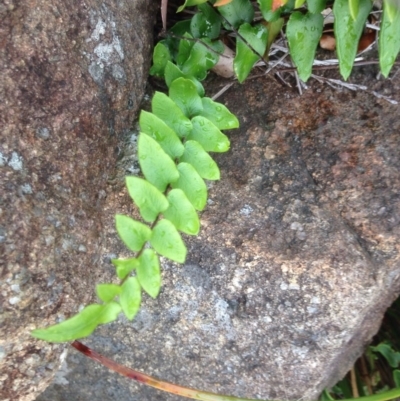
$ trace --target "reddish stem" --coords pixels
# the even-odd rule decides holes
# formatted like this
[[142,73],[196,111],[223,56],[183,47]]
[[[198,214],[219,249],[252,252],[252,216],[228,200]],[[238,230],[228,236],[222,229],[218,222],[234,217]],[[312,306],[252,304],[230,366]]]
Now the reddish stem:
[[100,363],[115,372],[155,388],[161,390],[174,394],[198,400],[207,401],[256,401],[258,400],[253,400],[234,397],[221,395],[188,388],[157,379],[132,369],[119,364],[110,359],[107,358],[86,346],[80,342],[75,340],[71,345],[80,352],[92,359]]
[[[167,382],[159,380],[130,368],[120,365],[113,361],[99,354],[83,344],[75,340],[71,345],[79,351],[90,358],[102,364],[111,370],[115,372],[155,388],[161,390],[174,394],[202,401],[258,401],[254,400],[216,394],[184,387]],[[359,401],[385,401],[394,399],[400,397],[400,388],[396,388],[385,392],[358,398]],[[349,399],[341,401],[355,401],[355,399]]]

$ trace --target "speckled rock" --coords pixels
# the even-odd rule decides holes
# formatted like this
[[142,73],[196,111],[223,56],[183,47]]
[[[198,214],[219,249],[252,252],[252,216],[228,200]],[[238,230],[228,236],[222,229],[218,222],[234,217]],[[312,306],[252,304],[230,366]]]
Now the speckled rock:
[[79,305],[89,303],[95,281],[104,273],[98,271],[103,228],[102,209],[106,195],[107,180],[112,173],[117,156],[115,152],[119,136],[129,130],[143,95],[150,63],[155,3],[144,0],[109,2],[94,0],[40,0],[22,1],[6,0],[0,3],[0,262],[1,269],[0,288],[1,305],[0,338],[0,400],[31,400],[46,387],[60,364],[65,346],[47,344],[33,340],[29,334],[31,329],[45,326],[77,311]]
[[[100,329],[84,343],[122,363],[168,381],[219,393],[262,399],[315,399],[325,387],[333,384],[345,374],[379,327],[383,312],[400,292],[400,135],[400,120],[397,107],[366,93],[339,92],[314,83],[302,97],[270,80],[265,79],[235,86],[221,100],[240,117],[241,128],[231,133],[231,152],[216,157],[221,167],[222,180],[210,186],[209,203],[202,215],[202,228],[199,237],[188,239],[189,249],[187,264],[180,266],[164,263],[162,292],[156,300],[146,298],[138,317],[131,323],[123,319]],[[39,397],[38,401],[92,400],[94,395],[102,400],[163,401],[178,401],[183,399],[151,389],[114,374],[71,349],[55,382]],[[378,83],[365,75],[366,80],[374,83],[373,89],[400,100],[400,78]],[[120,245],[110,230],[107,235],[110,247],[118,254]],[[217,92],[218,81],[208,87],[208,94]]]

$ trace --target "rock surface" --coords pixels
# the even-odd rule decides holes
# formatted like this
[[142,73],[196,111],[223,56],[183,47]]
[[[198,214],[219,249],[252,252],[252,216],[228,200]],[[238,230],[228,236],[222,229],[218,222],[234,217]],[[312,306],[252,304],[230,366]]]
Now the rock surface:
[[88,303],[93,293],[94,284],[103,273],[97,269],[103,241],[102,210],[106,195],[107,181],[112,174],[117,156],[115,151],[119,136],[129,130],[144,91],[151,54],[155,3],[144,0],[109,2],[97,0],[40,0],[22,1],[7,0],[0,3],[0,138],[0,294],[1,300],[0,367],[0,400],[31,400],[46,387],[60,363],[65,345],[51,345],[32,340],[29,333],[32,329],[45,326],[77,311],[79,305]]
[[[123,319],[100,329],[84,343],[122,363],[165,380],[218,393],[261,399],[315,399],[325,387],[332,385],[346,373],[379,327],[383,312],[400,292],[400,145],[398,107],[369,94],[335,90],[315,84],[302,97],[268,78],[235,86],[220,100],[239,116],[242,128],[231,132],[231,152],[216,157],[221,167],[222,179],[210,187],[209,204],[202,216],[202,228],[199,237],[188,239],[189,249],[187,264],[183,266],[164,264],[162,292],[157,300],[146,299],[137,318],[131,323]],[[95,395],[103,400],[162,401],[177,401],[181,398],[156,391],[114,374],[70,348],[70,353],[55,381],[37,401],[91,400]],[[374,82],[373,89],[400,100],[400,77],[384,82],[375,81],[367,72],[363,79]],[[121,256],[125,253],[112,230],[107,233],[110,249]],[[222,82],[211,82],[207,93],[216,93]],[[119,196],[128,200],[123,188]],[[128,212],[128,204],[119,211]]]

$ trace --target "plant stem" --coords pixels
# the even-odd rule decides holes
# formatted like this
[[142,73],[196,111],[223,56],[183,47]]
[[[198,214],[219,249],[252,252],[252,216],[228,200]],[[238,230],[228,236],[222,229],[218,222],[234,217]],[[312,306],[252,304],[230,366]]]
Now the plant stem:
[[[201,401],[262,401],[264,400],[245,399],[231,396],[219,395],[214,393],[206,392],[185,387],[159,380],[135,370],[121,365],[107,358],[86,346],[78,341],[74,341],[71,345],[76,349],[88,357],[100,363],[109,369],[115,372],[144,384],[169,393]],[[387,392],[359,398],[360,401],[385,401],[400,397],[400,387]],[[351,401],[352,399],[348,400],[340,400],[343,401]]]
[[353,366],[350,372],[351,383],[352,391],[353,398],[359,398],[359,394],[357,384],[355,371],[354,366]]

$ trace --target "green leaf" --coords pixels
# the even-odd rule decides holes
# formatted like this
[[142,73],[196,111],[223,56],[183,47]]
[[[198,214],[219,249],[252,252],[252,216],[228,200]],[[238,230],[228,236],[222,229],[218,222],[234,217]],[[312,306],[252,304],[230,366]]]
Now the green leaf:
[[355,21],[353,20],[349,11],[348,0],[335,0],[333,7],[334,16],[335,20],[334,25],[334,29],[336,40],[336,47],[339,60],[340,72],[344,79],[347,80],[351,72],[357,51],[359,40],[364,28],[368,16],[372,7],[372,2],[369,0],[360,0],[359,7],[359,12]]
[[400,5],[390,0],[384,1],[383,14],[380,28],[379,39],[379,58],[381,71],[385,78],[387,78],[400,50]]
[[240,27],[238,31],[245,40],[251,45],[253,49],[261,55],[263,55],[265,51],[267,40],[268,35],[267,28],[263,24],[259,24],[252,26],[247,23],[243,23]]
[[113,284],[97,284],[96,287],[96,292],[99,299],[104,302],[107,303],[111,301],[115,298],[115,296],[119,295],[121,291],[121,287],[117,285]]
[[178,179],[179,175],[174,162],[164,151],[156,141],[146,134],[140,134],[138,141],[138,153],[139,163],[144,176],[151,183],[161,191],[164,192],[168,184],[173,182]]
[[306,82],[311,75],[312,71],[312,66],[314,61],[316,49],[322,34],[324,20],[322,14],[313,14],[309,12],[305,15],[297,11],[292,13],[287,24],[286,33],[288,40],[291,56],[297,68],[299,76],[302,81]]
[[177,66],[171,62],[167,62],[167,64],[165,70],[165,81],[168,87],[170,87],[171,83],[178,78],[182,77],[183,78],[190,79],[196,86],[197,92],[201,98],[205,94],[204,88],[200,82],[195,78],[187,74],[185,74],[180,70],[178,66]]
[[258,3],[263,17],[266,21],[271,22],[275,21],[280,17],[281,13],[281,7],[276,10],[272,11],[273,0],[257,0]]
[[178,22],[171,28],[167,31],[172,34],[166,38],[166,41],[170,50],[171,55],[173,60],[176,62],[179,51],[179,47],[181,43],[181,39],[180,38],[185,36],[190,33],[190,19],[186,19]]
[[64,342],[78,339],[89,336],[95,329],[98,325],[108,323],[117,319],[122,307],[116,302],[111,302],[103,305],[93,304],[86,307],[76,315],[58,324],[49,327],[45,329],[37,329],[32,331],[31,335],[36,338],[50,342]]
[[126,177],[126,186],[131,197],[139,208],[141,216],[146,222],[153,222],[161,212],[165,211],[168,207],[168,202],[166,198],[156,187],[145,180],[138,177],[128,176],[130,177]]
[[[305,0],[296,0],[295,3],[294,8],[296,9],[301,7],[305,2]],[[308,5],[308,2],[307,3]]]
[[115,259],[111,260],[112,264],[116,267],[116,271],[118,278],[122,280],[123,279],[133,270],[137,268],[139,263],[137,259],[135,258],[131,258],[127,259]]
[[349,2],[349,8],[350,14],[353,20],[356,20],[359,10],[359,0],[348,0]]
[[211,98],[205,97],[202,100],[203,110],[199,114],[209,120],[220,130],[225,129],[231,129],[239,127],[239,122],[236,116],[233,114],[222,104],[214,101]]
[[271,46],[275,41],[276,38],[281,31],[285,21],[282,17],[278,19],[267,23],[268,37],[267,41],[267,45],[265,54],[268,54],[269,50]]
[[120,304],[124,313],[128,320],[132,320],[135,316],[139,310],[141,301],[141,287],[139,282],[136,277],[130,277],[121,285],[122,291],[120,297]]
[[170,28],[169,31],[174,34],[178,36],[184,36],[185,34],[190,32],[190,26],[191,20],[189,19],[185,19],[187,20],[179,21]]
[[161,286],[161,277],[159,260],[153,249],[145,249],[139,258],[140,264],[137,269],[137,277],[141,286],[152,298],[156,298],[160,290]]
[[396,368],[399,366],[400,362],[400,353],[393,350],[391,346],[387,344],[383,343],[381,343],[377,345],[379,346],[371,346],[370,348],[376,353],[380,353],[387,361],[392,368]]
[[168,219],[164,219],[159,221],[153,229],[152,237],[150,241],[155,250],[159,254],[179,263],[184,263],[186,256],[187,250],[185,245],[182,240],[180,235],[174,225]]
[[149,135],[158,142],[163,149],[170,157],[174,159],[180,157],[184,151],[183,146],[181,141],[173,129],[172,129],[162,120],[154,114],[142,110],[140,114],[140,120],[139,120],[141,132]]
[[228,21],[230,25],[228,25],[223,21],[224,26],[227,25],[226,28],[230,31],[232,30],[232,26],[237,29],[242,23],[246,22],[251,23],[254,17],[254,8],[249,0],[234,0],[226,5],[219,7],[219,11],[224,18]]
[[210,156],[198,142],[192,140],[188,140],[185,144],[185,151],[179,161],[182,162],[186,162],[192,165],[196,170],[201,177],[208,180],[220,180],[220,172],[218,167],[214,160]]
[[326,0],[307,0],[307,7],[310,12],[316,14],[321,13],[326,7]]
[[198,5],[206,2],[208,0],[186,0],[184,4],[178,8],[177,12],[181,12],[182,11],[187,7]]
[[393,377],[396,388],[400,388],[400,370],[393,370]]
[[330,395],[329,391],[325,389],[321,395],[320,396],[319,401],[335,401],[335,399]]
[[189,38],[187,39],[181,39],[179,43],[178,53],[176,59],[177,65],[181,68],[186,61],[189,57],[192,49],[195,43],[190,33],[187,33],[182,36],[185,38]]
[[285,0],[285,3],[277,10],[282,14],[289,14],[293,12],[295,3],[295,0]]
[[160,92],[156,92],[152,100],[152,112],[163,121],[178,134],[181,138],[186,136],[190,133],[192,129],[192,125],[191,121],[187,118],[173,100],[166,95]]
[[383,0],[383,8],[385,8],[386,7],[388,19],[389,22],[393,22],[395,18],[396,14],[399,10],[400,8],[400,4],[398,0]]
[[197,235],[199,231],[200,225],[199,219],[196,211],[191,203],[187,198],[184,192],[180,189],[172,189],[168,194],[168,199],[171,206],[163,213],[165,218],[172,222],[173,224],[178,230],[191,235]]
[[230,144],[228,137],[221,132],[213,123],[206,118],[202,116],[197,116],[192,119],[193,129],[187,139],[192,139],[200,143],[204,149],[208,152],[216,152],[220,153],[229,150]]
[[199,80],[205,79],[208,70],[209,70],[218,62],[220,54],[222,54],[224,50],[224,46],[221,41],[216,41],[211,42],[209,38],[204,38],[204,39],[197,41],[191,49],[189,57],[186,60],[181,67],[183,73],[193,76]]
[[[238,31],[247,42],[246,44],[240,37],[237,38],[236,51],[236,55],[233,62],[235,74],[238,78],[239,82],[243,82],[247,77],[256,62],[260,60],[260,55],[264,55],[266,49],[268,37],[268,33],[267,29],[263,24],[259,24],[253,27],[250,24],[246,23],[241,25]],[[247,44],[251,44],[252,48],[259,54],[254,53]]]
[[207,188],[203,180],[191,164],[183,162],[177,166],[180,175],[179,179],[175,182],[171,184],[172,187],[182,189],[189,200],[195,208],[195,209],[200,211],[204,209],[207,199]]
[[192,81],[184,78],[179,78],[173,81],[169,89],[169,96],[178,106],[187,117],[191,117],[200,113],[203,107],[201,97],[198,95],[196,86]]
[[198,6],[199,13],[198,11],[191,20],[191,24],[190,26],[191,32],[194,38],[207,37],[210,39],[215,39],[219,37],[221,28],[221,16],[210,5],[205,3]]
[[129,217],[124,215],[117,214],[115,217],[116,221],[116,227],[118,234],[127,247],[132,251],[135,252],[139,251],[143,246],[145,242],[149,240],[151,236],[151,232],[150,228],[140,222],[136,221]]
[[155,47],[153,53],[153,64],[150,70],[150,75],[155,75],[163,78],[165,68],[168,61],[171,60],[171,55],[168,46],[166,45],[166,41],[160,41]]

